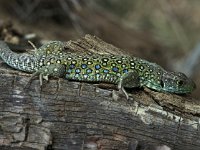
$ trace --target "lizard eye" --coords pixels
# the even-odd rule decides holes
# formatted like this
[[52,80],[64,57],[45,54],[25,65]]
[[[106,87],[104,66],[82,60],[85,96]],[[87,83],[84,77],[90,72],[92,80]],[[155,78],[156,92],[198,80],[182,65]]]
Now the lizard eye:
[[160,84],[163,89],[164,86],[164,82],[161,80]]
[[178,80],[180,81],[177,81],[178,86],[182,86],[184,82],[182,80]]

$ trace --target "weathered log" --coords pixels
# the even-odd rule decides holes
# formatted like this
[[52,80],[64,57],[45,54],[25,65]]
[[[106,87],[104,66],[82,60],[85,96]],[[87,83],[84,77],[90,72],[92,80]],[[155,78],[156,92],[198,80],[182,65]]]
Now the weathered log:
[[[98,84],[69,81],[62,79],[51,79],[40,87],[38,79],[33,80],[30,86],[24,89],[25,84],[29,81],[30,75],[13,69],[9,67],[1,61],[0,66],[0,149],[21,149],[68,149],[70,150],[89,149],[93,150],[98,149],[116,149],[123,150],[127,149],[134,150],[137,146],[137,149],[151,148],[155,149],[156,146],[165,145],[173,149],[180,150],[199,150],[200,146],[199,126],[200,106],[200,102],[188,96],[182,96],[166,93],[161,93],[147,89],[139,89],[130,91],[130,100],[126,100],[125,96],[120,96],[117,100],[113,100],[112,95],[112,89],[105,89],[99,88]],[[120,54],[123,50],[117,48],[112,45],[108,44],[96,37],[88,35],[79,40],[66,42],[66,46],[68,50],[83,51],[87,50],[110,53]]]

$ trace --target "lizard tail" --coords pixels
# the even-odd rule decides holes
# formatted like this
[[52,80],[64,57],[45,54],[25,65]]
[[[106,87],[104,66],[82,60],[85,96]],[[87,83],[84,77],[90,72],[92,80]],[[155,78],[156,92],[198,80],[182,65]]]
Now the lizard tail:
[[12,51],[11,50],[8,46],[4,41],[0,41],[0,56],[4,61],[5,62],[10,66],[16,69],[18,69],[22,71],[30,72],[34,72],[37,65],[37,61],[34,59],[37,59],[33,56],[35,55],[29,54],[19,54]]

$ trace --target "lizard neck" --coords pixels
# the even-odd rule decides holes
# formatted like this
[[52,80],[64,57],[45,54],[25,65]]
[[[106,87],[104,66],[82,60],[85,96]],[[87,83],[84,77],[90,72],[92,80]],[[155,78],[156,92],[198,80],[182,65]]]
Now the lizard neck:
[[137,62],[137,64],[139,64],[136,68],[137,71],[139,75],[140,79],[140,86],[144,86],[149,88],[152,89],[159,91],[163,90],[162,89],[161,81],[162,79],[163,74],[166,72],[162,67],[154,63],[152,63],[142,59],[139,59],[141,63]]

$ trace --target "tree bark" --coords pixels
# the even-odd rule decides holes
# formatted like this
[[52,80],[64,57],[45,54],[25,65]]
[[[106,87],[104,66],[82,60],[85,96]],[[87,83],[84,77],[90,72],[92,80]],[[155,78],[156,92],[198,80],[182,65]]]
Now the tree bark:
[[[173,149],[180,150],[199,150],[200,146],[199,126],[200,102],[188,96],[182,96],[166,93],[160,93],[146,88],[142,89],[133,90],[129,92],[130,100],[126,100],[125,96],[120,96],[117,100],[113,100],[112,95],[112,89],[100,88],[98,84],[70,81],[63,79],[50,79],[49,82],[44,82],[41,88],[38,79],[33,80],[30,86],[24,89],[25,84],[29,81],[30,75],[11,68],[1,61],[0,68],[0,149],[12,150],[37,149],[50,149],[59,150],[63,149],[76,150],[82,149],[93,150],[117,149],[122,150],[146,149],[155,149],[159,146],[165,145]],[[72,51],[96,51],[99,53],[107,53],[122,54],[123,50],[117,48],[112,45],[106,43],[97,37],[88,35],[76,41],[70,41],[66,42],[66,47]]]

